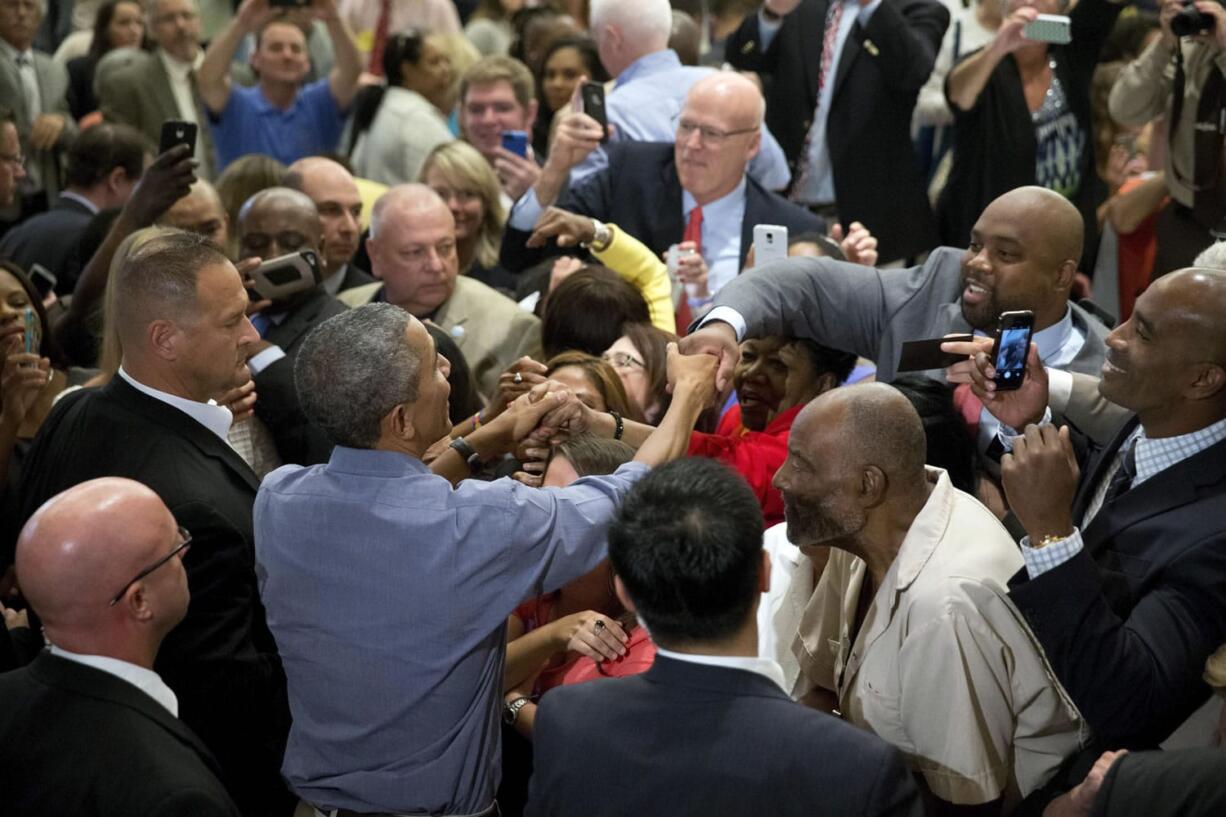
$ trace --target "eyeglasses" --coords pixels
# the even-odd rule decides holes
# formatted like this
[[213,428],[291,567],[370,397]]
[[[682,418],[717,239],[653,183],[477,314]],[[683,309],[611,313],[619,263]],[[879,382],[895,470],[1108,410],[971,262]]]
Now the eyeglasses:
[[678,141],[685,140],[695,131],[699,133],[701,140],[704,144],[717,145],[721,144],[733,136],[753,133],[759,130],[758,126],[729,131],[724,131],[706,126],[702,126],[687,119],[678,117],[674,119],[676,130],[676,137]]
[[641,368],[645,368],[644,362],[625,352],[604,353],[601,358],[616,369]]
[[109,606],[115,606],[123,597],[131,586],[135,583],[146,577],[168,562],[177,555],[185,553],[192,541],[190,533],[184,527],[178,527],[178,533],[182,541],[167,554],[139,572],[110,600]]

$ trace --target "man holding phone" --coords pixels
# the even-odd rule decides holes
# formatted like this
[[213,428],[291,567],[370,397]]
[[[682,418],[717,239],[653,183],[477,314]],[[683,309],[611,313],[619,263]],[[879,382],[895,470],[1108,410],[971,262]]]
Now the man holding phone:
[[525,139],[523,151],[518,150],[519,138],[508,134],[522,133],[530,134],[538,112],[534,80],[530,70],[522,63],[508,56],[496,55],[479,60],[460,79],[459,120],[462,136],[482,154],[498,174],[505,195],[512,201],[516,200],[537,181],[541,172],[540,164]]

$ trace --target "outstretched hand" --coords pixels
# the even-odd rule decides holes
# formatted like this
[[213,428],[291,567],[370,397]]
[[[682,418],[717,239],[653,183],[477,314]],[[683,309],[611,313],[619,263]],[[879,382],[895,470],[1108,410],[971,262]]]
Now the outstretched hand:
[[1027,354],[1025,376],[1020,387],[1014,390],[999,390],[994,380],[996,373],[991,357],[995,341],[986,337],[976,337],[969,341],[955,341],[942,344],[941,351],[967,355],[968,359],[948,367],[945,372],[948,382],[956,384],[969,383],[973,394],[980,400],[989,413],[1006,426],[1018,430],[1041,421],[1047,409],[1049,397],[1048,374],[1038,355],[1037,346],[1032,343]]
[[730,386],[734,369],[740,357],[740,349],[734,328],[729,324],[722,321],[712,321],[680,340],[678,348],[683,355],[707,354],[717,358],[718,366],[715,378],[715,390],[722,394]]

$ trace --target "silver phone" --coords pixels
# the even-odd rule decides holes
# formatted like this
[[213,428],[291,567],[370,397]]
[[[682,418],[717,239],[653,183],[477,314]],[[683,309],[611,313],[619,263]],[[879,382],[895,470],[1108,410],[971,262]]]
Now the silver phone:
[[1055,44],[1068,44],[1071,40],[1071,24],[1069,16],[1059,15],[1039,14],[1035,20],[1026,24],[1023,30],[1023,36],[1028,40],[1044,42]]

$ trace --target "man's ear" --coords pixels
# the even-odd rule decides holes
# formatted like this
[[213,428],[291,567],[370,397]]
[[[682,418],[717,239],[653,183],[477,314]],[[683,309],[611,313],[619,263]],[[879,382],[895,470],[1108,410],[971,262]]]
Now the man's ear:
[[1187,389],[1188,396],[1196,400],[1210,399],[1221,394],[1226,385],[1226,370],[1220,365],[1212,363],[1206,363],[1201,365],[1196,377]]
[[106,175],[106,184],[108,191],[113,193],[118,190],[120,185],[128,179],[128,174],[124,168],[117,166]]
[[174,361],[178,359],[180,354],[179,346],[181,337],[180,331],[171,321],[160,319],[151,322],[147,327],[146,334],[150,347],[157,356],[166,361]]
[[884,471],[877,466],[869,465],[860,472],[860,483],[858,487],[858,498],[862,507],[867,508],[875,507],[885,501],[888,490],[888,478]]
[[614,586],[615,594],[626,610],[633,613],[637,612],[636,607],[619,576],[614,573]]
[[417,438],[418,432],[414,425],[413,420],[406,405],[402,403],[397,405],[384,417],[381,427],[383,431],[397,439],[407,442]]
[[1067,292],[1071,287],[1078,269],[1078,261],[1071,259],[1065,259],[1057,269],[1057,273],[1056,284],[1058,289],[1063,292]]

